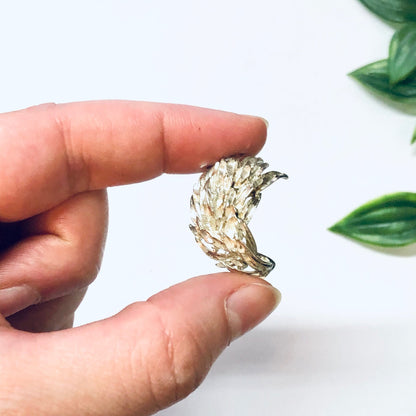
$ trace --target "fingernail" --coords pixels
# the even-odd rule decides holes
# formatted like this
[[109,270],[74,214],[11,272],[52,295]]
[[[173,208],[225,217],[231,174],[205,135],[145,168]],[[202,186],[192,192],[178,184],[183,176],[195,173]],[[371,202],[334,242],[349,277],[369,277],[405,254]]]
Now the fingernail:
[[256,326],[268,316],[278,305],[282,296],[279,291],[270,285],[258,283],[253,283],[248,285],[243,286],[229,296],[225,303],[227,316],[231,334],[231,341],[237,338]]
[[32,288],[26,285],[21,285],[23,286],[19,286],[3,289],[0,290],[0,314],[6,317],[26,308],[27,307],[37,303],[40,301],[40,297],[38,293]]
[[262,120],[264,123],[267,129],[269,126],[269,124],[268,120],[260,116],[255,115],[257,116],[255,116],[250,114],[245,114],[245,116],[248,116],[253,118]]
[[257,117],[259,118],[264,122],[267,128],[269,127],[269,123],[267,119],[266,121],[266,119],[262,117]]

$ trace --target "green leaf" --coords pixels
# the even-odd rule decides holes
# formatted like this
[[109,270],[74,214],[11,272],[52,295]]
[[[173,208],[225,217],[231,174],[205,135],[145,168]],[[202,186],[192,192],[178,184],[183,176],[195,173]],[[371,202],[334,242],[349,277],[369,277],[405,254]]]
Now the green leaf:
[[388,68],[390,79],[390,83],[393,85],[407,78],[416,68],[416,24],[408,24],[397,31],[394,35],[391,41],[389,51],[389,64]]
[[416,128],[415,128],[411,142],[411,144],[414,144],[416,141]]
[[367,203],[355,210],[336,224],[332,226],[329,230],[354,239],[358,241],[374,245],[388,247],[398,247],[407,245],[416,242],[416,193],[409,193],[403,192],[388,195],[378,198]]
[[388,68],[388,60],[381,60],[362,67],[349,74],[363,85],[381,96],[400,103],[408,103],[412,104],[416,103],[416,76],[412,75],[405,80],[395,85],[391,85]]
[[406,22],[416,22],[416,0],[360,0],[365,6],[380,17],[388,21],[403,23]]

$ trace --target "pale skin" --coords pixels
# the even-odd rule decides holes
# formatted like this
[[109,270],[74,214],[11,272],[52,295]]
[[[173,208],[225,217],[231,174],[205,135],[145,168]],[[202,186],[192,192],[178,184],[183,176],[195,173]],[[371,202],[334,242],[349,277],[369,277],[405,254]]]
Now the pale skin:
[[[105,320],[72,329],[74,313],[90,284],[98,274],[107,230],[107,208],[106,187],[149,180],[163,173],[188,173],[200,171],[202,165],[211,164],[222,157],[237,154],[254,155],[263,147],[268,129],[261,118],[186,106],[120,101],[105,101],[57,105],[49,104],[0,115],[0,414],[4,416],[139,416],[152,414],[187,396],[198,386],[217,357],[230,342],[258,324],[275,308],[280,298],[279,292],[266,282],[240,273],[221,273],[189,279],[153,296],[147,300],[130,305],[118,314]],[[114,290],[122,291],[123,287],[114,278]]]

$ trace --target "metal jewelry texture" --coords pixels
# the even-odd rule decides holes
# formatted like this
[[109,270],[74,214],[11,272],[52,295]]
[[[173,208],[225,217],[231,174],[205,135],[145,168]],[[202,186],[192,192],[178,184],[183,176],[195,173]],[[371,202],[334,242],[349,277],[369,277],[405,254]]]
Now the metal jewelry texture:
[[262,173],[269,166],[260,157],[230,157],[219,161],[201,176],[194,188],[190,203],[191,207],[191,223],[190,228],[194,235],[196,241],[204,252],[210,257],[218,261],[217,266],[231,270],[241,271],[254,276],[266,277],[275,266],[274,261],[266,256],[257,252],[256,242],[248,226],[254,210],[259,204],[261,197],[261,192],[279,178],[288,179],[287,175],[274,171]]

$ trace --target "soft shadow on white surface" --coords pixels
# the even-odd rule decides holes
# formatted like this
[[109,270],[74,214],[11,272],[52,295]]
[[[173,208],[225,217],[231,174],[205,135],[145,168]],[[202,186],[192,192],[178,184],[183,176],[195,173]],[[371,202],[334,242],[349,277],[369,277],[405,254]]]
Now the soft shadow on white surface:
[[213,415],[309,415],[325,416],[388,415],[416,415],[416,324],[380,327],[375,326],[264,330],[257,330],[230,346],[220,358],[201,387],[185,401],[161,412],[164,416]]
[[411,257],[416,256],[416,244],[411,244],[406,246],[398,247],[384,247],[372,245],[361,242],[356,241],[347,237],[343,237],[338,234],[340,237],[350,241],[368,250],[373,250],[373,251],[388,255],[400,257]]
[[[411,244],[411,245],[403,247],[392,248],[384,247],[367,247],[372,249],[381,253],[390,255],[394,256],[405,257],[411,257],[416,256],[416,244]],[[367,245],[362,244],[365,246]]]

